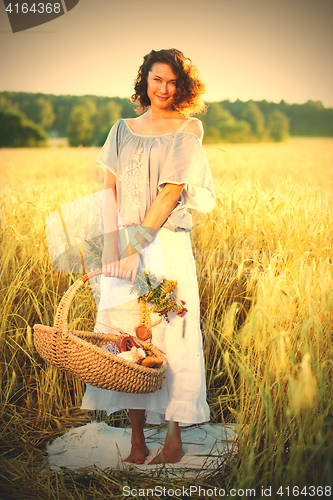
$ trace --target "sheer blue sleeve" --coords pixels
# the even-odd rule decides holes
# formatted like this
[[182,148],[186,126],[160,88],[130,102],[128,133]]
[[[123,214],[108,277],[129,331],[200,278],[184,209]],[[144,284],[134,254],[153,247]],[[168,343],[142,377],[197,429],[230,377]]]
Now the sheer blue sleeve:
[[97,158],[96,163],[100,166],[105,170],[107,169],[111,171],[116,177],[117,175],[118,146],[119,120],[111,129],[105,142]]
[[214,184],[208,164],[206,152],[204,150],[198,137],[193,134],[187,133],[182,134],[176,134],[167,156],[165,163],[162,169],[158,183],[158,189],[161,190],[167,183],[178,184],[186,184],[181,195],[181,201],[184,206],[202,212],[209,212],[214,208],[216,198]]

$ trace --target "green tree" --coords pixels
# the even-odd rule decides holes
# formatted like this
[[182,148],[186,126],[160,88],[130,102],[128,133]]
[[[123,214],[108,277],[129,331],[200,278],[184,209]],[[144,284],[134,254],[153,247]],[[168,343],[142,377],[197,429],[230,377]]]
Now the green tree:
[[13,104],[5,95],[0,95],[0,110],[2,111],[9,110],[13,110],[18,109],[18,106]]
[[87,110],[92,120],[94,118],[97,113],[97,105],[95,100],[94,97],[86,96],[79,96],[77,105],[81,105],[85,107]]
[[38,120],[35,122],[37,123],[47,130],[49,130],[52,126],[55,120],[55,116],[52,104],[50,101],[43,97],[39,97],[37,100],[37,106]]
[[248,122],[242,120],[238,120],[234,119],[219,128],[222,139],[225,142],[238,143],[249,142],[251,139],[251,128]]
[[219,103],[210,103],[205,117],[202,118],[205,126],[205,134],[204,139],[205,143],[232,142],[245,142],[250,140],[251,134],[251,127],[245,120],[236,120],[232,114]]
[[97,146],[102,146],[106,139],[110,129],[121,117],[122,106],[118,104],[115,101],[111,100],[104,105],[99,108],[95,117],[94,118],[94,144]]
[[259,107],[255,102],[249,101],[246,105],[245,109],[241,112],[241,117],[250,124],[251,129],[252,133],[259,139],[263,138],[265,131],[265,120],[264,116]]
[[221,142],[222,142],[221,134],[217,128],[212,126],[208,126],[204,128],[204,133],[203,142],[206,144],[215,144]]
[[289,120],[287,116],[278,110],[274,110],[269,113],[268,118],[268,124],[267,128],[270,135],[275,142],[281,142],[289,138]]
[[204,118],[204,121],[207,121],[210,125],[218,127],[223,123],[228,122],[232,116],[230,112],[228,110],[224,109],[222,105],[218,103],[212,102],[214,103],[209,103],[208,107],[207,112]]
[[55,116],[51,99],[47,96],[32,94],[25,94],[25,95],[18,104],[18,107],[30,120],[46,129],[50,129],[53,124],[55,120]]
[[23,113],[13,108],[9,108],[0,110],[0,147],[36,147],[47,146],[47,137],[45,132],[42,127],[27,119]]
[[68,127],[67,128],[68,138],[70,146],[91,146],[93,139],[93,126],[91,122],[91,118],[90,114],[88,110],[85,106],[79,105],[74,107],[70,115]]

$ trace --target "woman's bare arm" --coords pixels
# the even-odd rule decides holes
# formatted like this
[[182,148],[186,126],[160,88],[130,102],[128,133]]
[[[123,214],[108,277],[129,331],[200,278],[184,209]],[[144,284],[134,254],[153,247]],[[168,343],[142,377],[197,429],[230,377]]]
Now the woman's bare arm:
[[143,221],[141,225],[153,228],[155,231],[160,228],[177,204],[182,191],[186,183],[180,185],[176,184],[167,183],[159,193],[155,199],[147,212],[146,216]]

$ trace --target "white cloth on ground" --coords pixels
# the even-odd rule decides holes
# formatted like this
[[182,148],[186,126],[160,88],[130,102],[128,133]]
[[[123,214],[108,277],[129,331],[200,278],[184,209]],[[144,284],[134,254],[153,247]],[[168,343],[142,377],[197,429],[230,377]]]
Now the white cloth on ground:
[[[64,468],[72,470],[79,470],[83,468],[96,466],[101,469],[111,468],[116,469],[129,469],[131,465],[122,461],[130,454],[131,444],[131,429],[111,427],[104,422],[92,422],[83,426],[71,429],[61,436],[55,439],[47,448],[47,459],[51,469],[58,471]],[[234,455],[236,451],[235,441],[237,428],[236,424],[215,425],[205,424],[187,428],[182,431],[184,457],[176,464],[165,465],[167,469],[181,469],[181,474],[187,471],[183,469],[201,470],[205,472],[210,472],[218,467],[224,459]],[[133,466],[140,470],[153,470],[161,465],[147,465],[155,457],[165,440],[166,429],[153,428],[144,430],[146,441],[150,452],[144,464]]]

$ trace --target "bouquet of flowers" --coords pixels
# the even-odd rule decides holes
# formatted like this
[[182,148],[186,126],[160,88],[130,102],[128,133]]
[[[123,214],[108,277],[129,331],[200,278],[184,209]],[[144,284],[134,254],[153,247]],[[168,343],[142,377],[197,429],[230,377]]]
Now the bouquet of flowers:
[[136,279],[129,293],[137,292],[139,296],[138,301],[142,300],[152,305],[150,312],[158,314],[169,323],[168,312],[176,312],[180,317],[184,317],[188,310],[184,307],[186,302],[176,297],[174,291],[178,281],[168,280],[163,277],[157,275],[146,269],[141,272],[137,273]]

